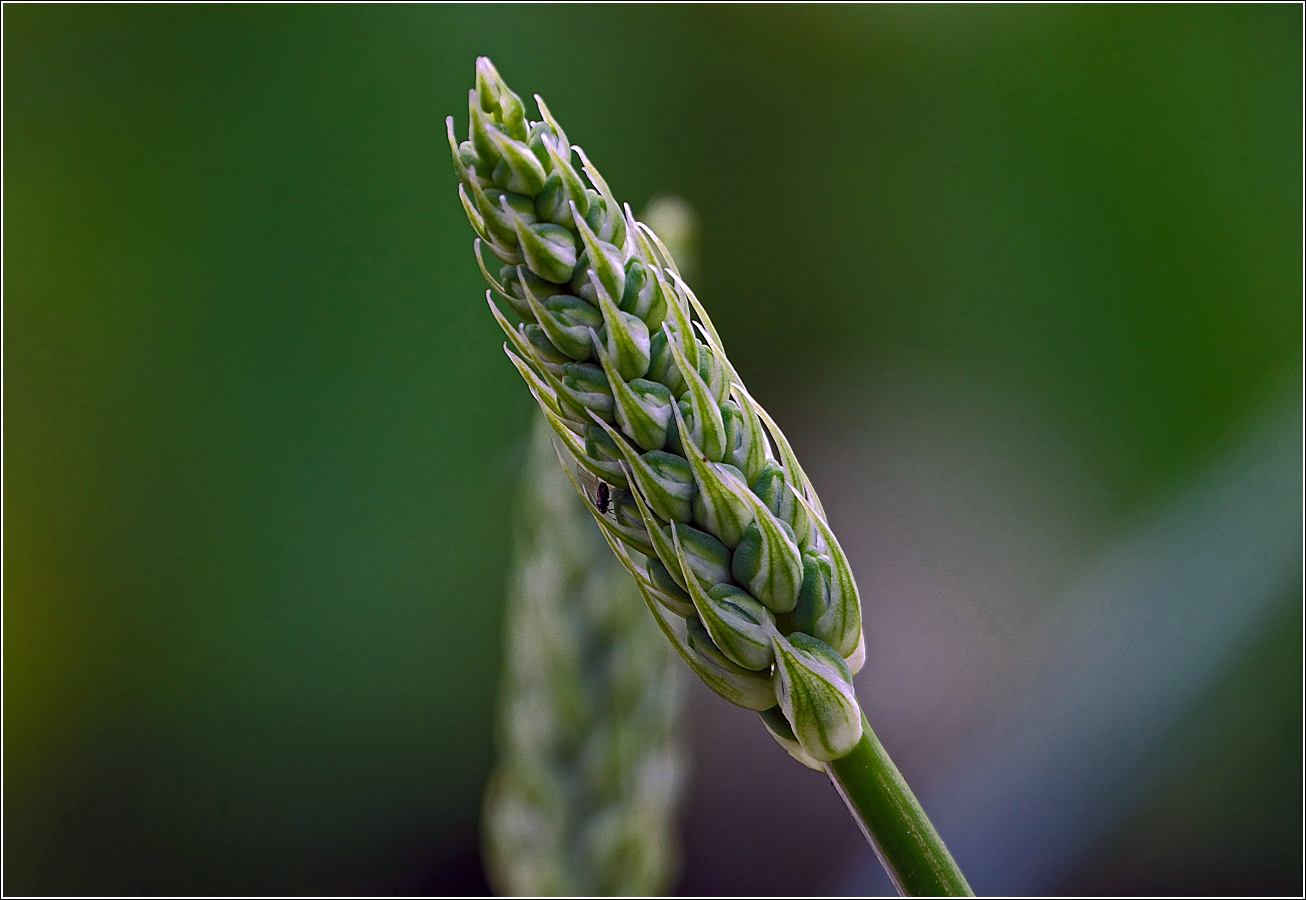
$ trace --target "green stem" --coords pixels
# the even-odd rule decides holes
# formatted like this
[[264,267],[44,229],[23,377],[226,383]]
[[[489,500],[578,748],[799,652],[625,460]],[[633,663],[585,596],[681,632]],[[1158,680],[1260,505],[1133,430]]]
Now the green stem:
[[971,888],[903,777],[880,743],[863,713],[863,736],[852,752],[826,765],[827,771],[902,896],[975,896]]

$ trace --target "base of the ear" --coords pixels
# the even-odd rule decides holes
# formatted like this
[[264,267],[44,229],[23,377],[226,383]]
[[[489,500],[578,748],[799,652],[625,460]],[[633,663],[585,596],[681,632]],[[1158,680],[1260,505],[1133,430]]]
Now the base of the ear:
[[803,750],[782,710],[777,705],[758,713],[760,717],[771,735],[793,758],[814,771],[825,772],[825,765],[812,757]]

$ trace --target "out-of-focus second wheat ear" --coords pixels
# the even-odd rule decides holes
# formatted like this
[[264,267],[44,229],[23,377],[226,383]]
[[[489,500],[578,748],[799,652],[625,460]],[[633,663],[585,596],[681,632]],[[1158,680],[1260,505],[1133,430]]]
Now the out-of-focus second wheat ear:
[[678,813],[686,779],[687,759],[682,740],[683,687],[680,662],[644,609],[634,582],[612,556],[557,461],[550,427],[538,416],[519,491],[513,566],[505,608],[505,649],[497,712],[497,759],[484,800],[482,831],[486,872],[499,895],[660,895],[672,888],[679,869]]

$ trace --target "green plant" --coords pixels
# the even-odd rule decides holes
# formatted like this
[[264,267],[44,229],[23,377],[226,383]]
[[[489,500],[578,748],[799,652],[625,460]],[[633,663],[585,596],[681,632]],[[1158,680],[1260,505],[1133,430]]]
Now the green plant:
[[[659,626],[692,670],[713,690],[733,703],[757,711],[774,738],[796,759],[831,776],[900,890],[912,894],[967,894],[970,889],[932,825],[869,727],[856,699],[852,678],[864,660],[860,605],[853,574],[810,482],[780,429],[743,386],[709,317],[655,234],[622,206],[580,148],[573,147],[541,98],[535,96],[543,122],[529,122],[524,105],[483,57],[470,96],[469,140],[458,143],[450,116],[448,131],[463,206],[477,234],[475,257],[490,284],[489,307],[508,338],[505,350],[533,393],[560,444],[559,455],[613,551],[633,576]],[[611,487],[611,509],[599,509],[581,482],[589,479]],[[485,249],[503,264],[496,278],[485,264]],[[588,182],[573,167],[573,151]]]
[[548,424],[538,415],[519,491],[513,567],[505,609],[505,657],[499,689],[497,762],[484,799],[483,844],[487,875],[500,895],[658,895],[670,888],[678,868],[679,851],[675,819],[685,780],[685,758],[678,732],[683,696],[679,665],[672,650],[642,608],[636,587],[612,556],[558,464]]

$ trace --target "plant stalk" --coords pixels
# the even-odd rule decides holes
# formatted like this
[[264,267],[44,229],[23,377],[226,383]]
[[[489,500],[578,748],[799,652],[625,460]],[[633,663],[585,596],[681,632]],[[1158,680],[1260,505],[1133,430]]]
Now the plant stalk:
[[863,737],[850,753],[825,765],[826,770],[899,892],[903,896],[976,896],[902,775],[886,752],[863,714]]

